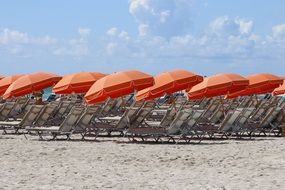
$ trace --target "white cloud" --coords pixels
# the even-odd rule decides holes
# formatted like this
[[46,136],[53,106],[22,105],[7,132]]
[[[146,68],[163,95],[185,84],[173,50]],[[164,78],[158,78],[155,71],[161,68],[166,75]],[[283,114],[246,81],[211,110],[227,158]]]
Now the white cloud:
[[[267,62],[280,64],[285,58],[284,50],[285,48],[285,24],[276,25],[272,27],[272,33],[265,35],[256,34],[253,29],[254,22],[245,18],[222,16],[215,19],[206,26],[206,31],[198,34],[190,33],[191,24],[191,1],[181,0],[132,0],[130,3],[129,12],[137,19],[138,25],[138,36],[128,34],[128,32],[116,27],[113,27],[106,31],[104,35],[97,38],[92,38],[91,28],[82,27],[78,28],[76,34],[73,38],[63,39],[58,39],[47,35],[37,37],[29,35],[27,33],[9,29],[0,29],[0,56],[7,52],[13,55],[24,55],[28,54],[31,57],[46,55],[48,57],[53,56],[54,60],[78,60],[84,58],[91,62],[95,59],[100,66],[110,69],[109,65],[121,70],[132,67],[151,70],[160,71],[173,68],[183,68],[187,69],[191,67],[203,72],[220,72],[227,71],[233,68],[232,72],[239,72],[239,69],[247,72],[248,68],[253,66],[256,72],[258,68],[267,68],[269,72],[272,69],[260,64]],[[104,66],[104,63],[108,63],[108,66]],[[186,13],[188,9],[190,13]]]
[[9,28],[5,28],[1,30],[0,31],[0,44],[7,45],[16,44],[29,45],[27,44],[36,45],[44,45],[55,44],[57,41],[57,39],[49,36],[48,35],[41,37],[31,37],[26,33],[15,30],[7,29]]
[[118,31],[119,30],[115,27],[112,27],[114,28],[110,28],[107,32],[107,35],[113,36],[117,35]]
[[86,37],[89,35],[90,35],[91,31],[91,29],[89,28],[85,28],[79,27],[78,30],[79,35]]
[[15,30],[11,30],[7,28],[3,28],[5,29],[0,30],[0,44],[5,44],[16,43],[21,44],[30,42],[29,41],[29,39],[27,33],[20,32]]
[[150,31],[149,33],[149,26],[145,24],[140,24],[138,28],[139,34],[139,36],[143,36],[141,37],[149,35]]
[[[143,36],[149,34],[161,36],[166,37],[170,37],[174,35],[179,35],[186,34],[189,30],[192,24],[191,20],[192,8],[192,0],[134,0],[130,0],[129,11],[135,18],[139,24],[139,29],[138,27],[139,33]],[[149,31],[146,34],[146,28]]]
[[251,34],[253,26],[253,21],[249,21],[244,19],[237,18],[233,19],[226,16],[222,16],[224,17],[219,17],[214,20],[214,21],[210,23],[210,27],[211,31],[217,35],[236,35],[234,36],[243,35],[247,35]]
[[59,41],[55,38],[51,37],[47,35],[43,37],[40,37],[32,38],[28,41],[31,41],[29,42],[33,44],[44,45],[48,45],[55,44]]
[[281,39],[285,39],[285,24],[281,24],[279,25],[273,26],[272,30],[272,34],[274,38]]
[[253,21],[248,21],[241,19],[237,19],[236,22],[239,23],[240,27],[239,28],[240,33],[243,34],[250,34],[252,32],[253,26]]
[[91,29],[87,28],[80,28],[82,27],[78,28],[78,33],[79,37],[70,39],[71,40],[64,40],[60,46],[53,50],[53,54],[58,56],[71,55],[76,57],[80,57],[88,55],[90,53],[89,44],[88,38],[91,32]]

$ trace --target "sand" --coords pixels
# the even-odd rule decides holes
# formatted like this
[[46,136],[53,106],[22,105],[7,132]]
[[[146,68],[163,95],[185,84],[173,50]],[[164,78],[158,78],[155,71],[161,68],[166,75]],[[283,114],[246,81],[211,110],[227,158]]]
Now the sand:
[[64,141],[39,141],[33,137],[27,140],[22,136],[0,136],[1,157],[0,189],[77,189],[193,189],[285,189],[285,138],[259,138],[252,141],[246,140],[205,141],[200,145],[138,144],[123,143],[127,139],[115,139],[99,138],[100,142]]

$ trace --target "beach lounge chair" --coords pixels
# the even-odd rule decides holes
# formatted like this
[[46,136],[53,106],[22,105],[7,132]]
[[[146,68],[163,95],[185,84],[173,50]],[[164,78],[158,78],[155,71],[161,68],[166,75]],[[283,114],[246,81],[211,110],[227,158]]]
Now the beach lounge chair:
[[107,116],[109,115],[113,108],[117,105],[118,101],[119,100],[115,99],[108,98],[106,102],[104,102],[106,103],[102,105],[102,110],[101,108],[100,114],[102,117]]
[[65,118],[69,113],[71,109],[75,106],[75,102],[69,101],[61,101],[57,107],[56,111],[55,111],[53,116],[49,119],[47,125],[54,125],[56,126],[61,124]]
[[150,122],[149,125],[152,126],[157,126],[164,127],[169,126],[174,119],[177,113],[182,109],[183,105],[184,104],[175,104],[177,103],[173,104],[169,109],[167,109],[165,114],[160,122],[154,122],[151,124]]
[[4,121],[0,122],[1,129],[3,130],[3,134],[7,134],[8,132],[6,131],[10,131],[13,130],[15,134],[19,133],[19,130],[22,129],[23,129],[28,126],[32,126],[36,118],[41,111],[43,107],[42,105],[33,105],[35,106],[31,106],[29,110],[25,115],[22,120],[6,121]]
[[284,108],[278,107],[270,107],[267,111],[264,117],[262,118],[258,121],[252,121],[248,122],[246,126],[244,126],[241,130],[241,135],[246,134],[250,136],[260,136],[262,133],[265,137],[276,129],[276,126],[275,126],[271,124],[272,122],[282,110]]
[[46,105],[45,105],[35,120],[34,124],[30,127],[37,126],[47,126],[47,123],[49,119],[53,116],[57,108],[57,105],[53,104],[48,104]]
[[[93,125],[92,123],[94,120],[94,118],[98,117],[101,108],[100,105],[93,105],[95,106],[91,106],[87,107],[87,108],[77,123],[73,129],[72,135],[73,134],[80,134],[83,140],[87,137],[94,136],[94,128],[91,126]],[[96,134],[95,137],[96,139]]]
[[172,139],[172,141],[175,142],[174,136],[179,135],[180,135],[180,128],[183,123],[188,119],[192,112],[192,109],[187,110],[181,110],[177,113],[175,118],[170,125],[171,126],[163,127],[132,127],[132,126],[126,131],[126,135],[131,141],[135,142],[139,141],[136,139],[141,139],[143,142],[149,140],[147,139],[151,139],[155,141],[155,142],[162,141],[162,139],[166,138],[169,143]]
[[[28,111],[30,106],[28,106],[30,99],[29,99],[25,97],[20,97],[22,98],[18,98],[15,103],[13,108],[9,114],[9,117],[16,119],[15,120],[23,117],[26,112]],[[26,108],[27,106],[27,110]]]
[[28,132],[37,134],[38,135],[40,140],[44,140],[43,136],[52,136],[52,140],[54,140],[59,136],[66,136],[67,141],[68,140],[70,139],[70,135],[73,133],[73,129],[74,129],[78,121],[81,117],[85,109],[84,107],[73,107],[69,114],[67,116],[62,123],[58,126],[42,127],[38,127],[26,128]]
[[107,133],[108,137],[109,136],[114,132],[118,132],[121,134],[119,135],[124,135],[124,131],[128,128],[132,126],[137,126],[141,124],[150,113],[155,105],[154,102],[146,102],[137,104],[134,103],[131,107],[125,108],[127,109],[122,116],[123,117],[110,117],[100,118],[99,121],[95,122],[94,126],[96,135],[97,136],[102,133]]
[[254,108],[238,108],[235,110],[227,113],[227,114],[221,123],[217,125],[213,124],[199,124],[194,127],[193,128],[194,134],[199,134],[202,138],[207,137],[211,139],[215,138],[217,136],[215,135],[220,135],[220,138],[224,138],[222,137],[228,138],[228,134],[231,132],[234,127],[235,126],[239,126],[244,125],[244,124],[248,119],[250,114],[253,112]]

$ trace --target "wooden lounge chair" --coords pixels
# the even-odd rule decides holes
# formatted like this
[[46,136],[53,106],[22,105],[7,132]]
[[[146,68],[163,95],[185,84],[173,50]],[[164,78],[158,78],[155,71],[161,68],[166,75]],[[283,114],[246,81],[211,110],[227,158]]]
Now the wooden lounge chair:
[[40,113],[43,108],[43,106],[41,105],[33,105],[35,106],[31,106],[29,110],[25,115],[22,120],[6,121],[4,121],[0,122],[1,129],[3,130],[3,134],[8,134],[7,130],[8,131],[14,131],[15,134],[19,133],[19,130],[22,129],[23,129],[28,126],[32,126],[39,113]]
[[53,104],[48,104],[46,105],[45,105],[35,120],[35,121],[31,127],[40,126],[47,126],[47,123],[49,119],[53,116],[57,108],[57,105]]
[[231,132],[234,126],[240,126],[244,124],[248,119],[250,114],[253,112],[254,108],[238,108],[232,112],[228,112],[224,119],[221,123],[217,125],[211,124],[199,124],[192,128],[194,132],[194,134],[200,134],[201,138],[207,137],[211,139],[216,138],[216,135],[220,135],[220,138],[224,138],[222,137],[228,138],[229,131],[230,132]]
[[132,126],[137,126],[141,124],[150,113],[154,107],[154,103],[152,102],[145,102],[142,104],[140,104],[140,107],[136,107],[136,104],[133,104],[133,106],[128,108],[125,112],[122,117],[110,117],[100,118],[100,120],[96,122],[93,126],[96,136],[100,134],[105,133],[109,136],[114,132],[118,132],[123,136],[126,129]]
[[99,115],[101,115],[101,117],[108,116],[114,107],[117,105],[118,101],[119,100],[115,99],[108,98],[106,102],[102,105],[102,108]]
[[94,129],[92,126],[93,125],[92,123],[94,120],[94,118],[98,117],[100,113],[101,108],[100,105],[93,105],[95,106],[91,106],[87,107],[87,108],[73,129],[72,135],[73,134],[80,134],[82,138],[82,140],[85,140],[86,137],[95,137],[96,140],[97,135],[94,135]]
[[30,101],[31,100],[25,97],[20,97],[22,98],[18,98],[15,103],[14,106],[9,115],[9,117],[15,119],[15,120],[23,117],[27,111],[28,111],[30,106],[28,106]]
[[69,140],[70,138],[70,136],[73,132],[73,130],[83,113],[85,108],[83,107],[74,107],[67,116],[64,120],[59,126],[41,127],[35,127],[27,129],[30,132],[34,133],[38,135],[40,140],[44,140],[43,136],[52,136],[52,140],[54,140],[59,136],[66,136],[66,139]]
[[188,110],[180,110],[177,114],[175,118],[169,126],[165,127],[131,127],[126,131],[126,135],[131,141],[135,142],[139,141],[136,139],[141,139],[143,142],[149,140],[147,139],[151,139],[155,141],[155,142],[162,141],[162,139],[166,138],[169,143],[172,139],[172,141],[175,142],[174,136],[180,135],[180,128],[184,122],[188,119],[192,112],[192,108]]
[[275,126],[274,126],[271,124],[272,122],[282,110],[282,108],[280,107],[270,107],[266,114],[265,114],[263,118],[262,118],[258,121],[252,121],[248,122],[246,126],[244,126],[241,130],[241,134],[246,134],[250,136],[260,136],[262,133],[265,137],[266,136],[272,132],[274,132]]
[[53,116],[49,119],[47,125],[54,125],[56,126],[61,124],[65,118],[69,113],[72,108],[74,107],[75,103],[76,102],[68,101],[60,101],[59,105],[57,107],[56,111],[55,111]]

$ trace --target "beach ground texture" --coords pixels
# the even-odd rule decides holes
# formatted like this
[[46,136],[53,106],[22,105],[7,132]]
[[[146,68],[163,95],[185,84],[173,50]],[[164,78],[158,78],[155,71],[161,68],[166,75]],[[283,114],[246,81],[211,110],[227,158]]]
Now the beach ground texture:
[[199,145],[187,144],[157,144],[129,143],[126,138],[100,138],[96,141],[39,141],[34,136],[26,140],[23,135],[16,136],[0,135],[0,164],[1,168],[0,177],[0,189],[37,189],[41,190],[52,189],[148,189],[285,189],[285,138],[262,137],[251,140],[225,140],[203,141]]

